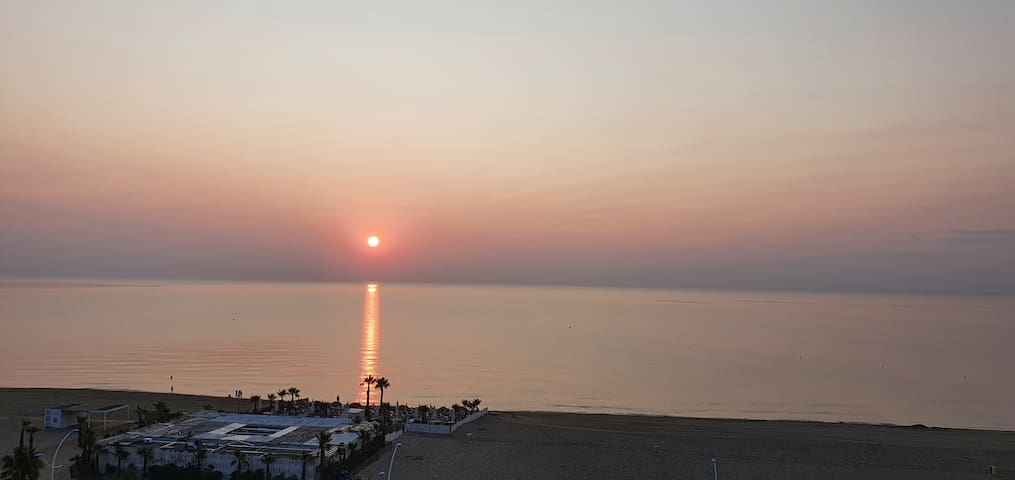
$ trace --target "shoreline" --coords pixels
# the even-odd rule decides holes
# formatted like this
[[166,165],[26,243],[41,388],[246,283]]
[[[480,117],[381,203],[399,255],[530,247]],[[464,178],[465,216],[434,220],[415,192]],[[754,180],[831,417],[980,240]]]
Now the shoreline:
[[[231,411],[238,404],[242,405],[249,402],[249,397],[240,399],[210,395],[158,392],[128,389],[108,389],[85,387],[77,388],[65,387],[0,387],[0,418],[7,416],[42,417],[42,410],[48,407],[68,403],[88,403],[87,398],[98,398],[103,400],[92,405],[96,407],[110,403],[113,396],[126,396],[138,400],[164,401],[172,408],[186,413],[201,410],[208,402],[220,410]],[[808,426],[841,426],[873,427],[914,430],[977,432],[992,433],[1015,433],[1015,431],[996,428],[945,427],[921,424],[900,424],[881,422],[835,421],[805,419],[767,419],[720,417],[699,417],[636,412],[623,413],[583,412],[552,410],[491,410],[492,413],[550,415],[614,418],[649,419],[667,421],[731,423],[763,423]],[[45,394],[55,395],[51,405],[32,404],[35,410],[18,409],[16,405],[8,405],[7,396],[20,395]],[[74,393],[84,397],[85,401],[66,398]],[[175,405],[181,403],[189,407],[198,406],[198,408],[179,408]],[[56,397],[63,397],[64,401],[56,400]],[[130,404],[132,410],[138,404]],[[149,405],[153,402],[140,404]]]
[[[722,478],[794,479],[927,479],[974,478],[990,466],[1000,467],[1000,478],[1015,478],[1015,432],[1011,431],[800,420],[761,420],[683,417],[646,414],[575,413],[546,411],[494,411],[448,435],[405,434],[397,441],[403,444],[395,461],[400,477],[424,479],[522,478],[537,479],[577,478],[673,478],[673,472],[685,472],[680,478],[711,478],[711,459],[718,458]],[[96,407],[116,403],[129,403],[131,421],[135,407],[164,400],[174,412],[202,410],[205,404],[227,411],[250,406],[249,399],[170,393],[82,388],[0,388],[0,452],[8,452],[16,445],[22,417],[41,427],[44,408],[77,401]],[[36,436],[36,446],[49,458],[66,431],[43,429]],[[387,448],[360,469],[365,478],[373,478],[388,467],[392,448]],[[61,449],[59,463],[68,462],[75,451],[74,447]],[[65,470],[57,470],[57,478],[70,478]]]

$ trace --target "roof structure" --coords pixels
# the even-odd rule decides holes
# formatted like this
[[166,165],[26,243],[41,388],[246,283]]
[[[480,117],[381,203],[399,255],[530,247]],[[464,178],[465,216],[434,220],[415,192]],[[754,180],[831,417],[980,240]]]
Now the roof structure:
[[153,425],[112,438],[108,440],[122,446],[151,445],[159,448],[182,449],[240,450],[281,453],[306,452],[315,453],[319,451],[317,436],[318,432],[330,432],[333,439],[328,443],[334,448],[343,449],[360,439],[365,431],[373,428],[372,424],[354,424],[347,418],[329,418],[244,414],[219,414],[214,411],[189,415],[173,422]]

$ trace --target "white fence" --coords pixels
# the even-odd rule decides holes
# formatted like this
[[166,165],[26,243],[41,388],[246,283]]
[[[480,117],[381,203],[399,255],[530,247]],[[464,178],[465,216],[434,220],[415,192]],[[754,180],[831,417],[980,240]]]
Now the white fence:
[[410,432],[417,433],[449,435],[463,425],[476,420],[485,415],[489,411],[486,409],[470,414],[462,420],[451,425],[437,424],[412,423],[408,424],[406,430]]
[[400,437],[401,437],[404,432],[404,430],[398,430],[391,433],[385,435],[385,442],[388,443],[392,442]]

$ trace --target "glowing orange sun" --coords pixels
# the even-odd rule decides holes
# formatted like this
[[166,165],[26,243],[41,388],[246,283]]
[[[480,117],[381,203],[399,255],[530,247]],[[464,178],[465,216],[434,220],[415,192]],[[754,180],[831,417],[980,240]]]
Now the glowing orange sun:
[[367,240],[367,245],[372,248],[376,248],[379,244],[380,243],[380,239],[376,236],[369,236]]

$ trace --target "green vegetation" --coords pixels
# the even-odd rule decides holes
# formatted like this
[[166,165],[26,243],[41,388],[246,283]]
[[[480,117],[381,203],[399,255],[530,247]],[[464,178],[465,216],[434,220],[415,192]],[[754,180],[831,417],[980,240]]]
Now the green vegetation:
[[366,385],[366,406],[365,411],[366,419],[370,421],[370,396],[371,386],[376,382],[376,378],[371,375],[368,375],[363,378],[361,385]]
[[376,387],[380,393],[380,397],[379,402],[382,421],[386,421],[387,417],[385,413],[384,398],[384,390],[390,386],[389,380],[385,377],[381,377],[376,380]]
[[123,478],[123,474],[122,465],[123,461],[130,457],[130,452],[128,451],[120,445],[115,445],[114,455],[117,460],[117,472],[119,478]]
[[160,401],[153,405],[154,410],[150,410],[147,406],[140,405],[135,408],[135,413],[137,417],[137,423],[139,427],[143,427],[157,423],[163,423],[171,421],[182,416],[183,412],[173,412],[166,403]]
[[[31,426],[30,422],[22,420],[21,425],[19,444],[10,455],[5,455],[2,459],[2,469],[0,469],[0,479],[7,480],[35,480],[39,478],[40,472],[44,465],[43,461],[39,457],[34,445],[34,435],[38,431],[38,427]],[[28,432],[28,443],[25,445],[25,436]]]
[[138,450],[138,454],[142,460],[142,476],[147,477],[148,475],[148,466],[153,456],[153,452],[150,447],[146,447]]
[[320,450],[320,460],[319,469],[323,471],[325,463],[326,454],[326,450],[328,443],[332,438],[332,434],[326,431],[321,431],[316,434],[315,437],[318,441]]
[[271,472],[271,468],[272,464],[274,464],[276,460],[274,456],[269,453],[264,456],[262,460],[265,466],[265,475],[264,480],[272,480]]
[[106,453],[105,449],[98,444],[96,433],[92,428],[86,417],[78,417],[78,428],[77,440],[78,454],[71,458],[72,462],[70,469],[71,476],[77,478],[98,478],[98,463],[100,455]]
[[245,453],[237,449],[234,452],[234,460],[230,463],[236,467],[236,473],[241,476],[243,469],[247,462]]

